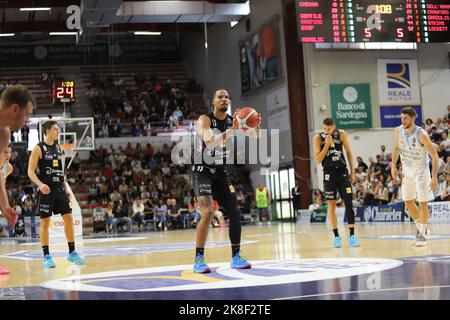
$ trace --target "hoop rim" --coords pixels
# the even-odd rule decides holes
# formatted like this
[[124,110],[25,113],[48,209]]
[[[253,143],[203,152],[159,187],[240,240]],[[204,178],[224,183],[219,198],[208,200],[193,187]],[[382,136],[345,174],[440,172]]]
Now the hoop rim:
[[64,144],[60,144],[61,149],[63,149],[65,151],[73,151],[75,149],[76,145],[72,143],[62,143]]

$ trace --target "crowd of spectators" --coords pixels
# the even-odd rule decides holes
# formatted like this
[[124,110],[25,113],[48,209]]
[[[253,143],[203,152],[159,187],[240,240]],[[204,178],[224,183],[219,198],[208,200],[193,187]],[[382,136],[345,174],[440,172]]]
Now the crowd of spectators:
[[[379,154],[374,158],[369,156],[367,164],[359,155],[356,159],[355,165],[356,177],[356,182],[353,186],[353,201],[355,206],[384,205],[402,202],[401,195],[401,185],[394,183],[391,174],[392,153],[382,144]],[[435,147],[439,156],[438,181],[438,188],[434,193],[435,201],[446,201],[450,200],[450,141],[448,137],[448,130],[450,123],[450,104],[446,113],[435,121],[427,118],[422,127],[429,135],[434,147]],[[313,209],[321,207],[325,202],[323,194],[319,188],[313,191],[313,202],[309,209]],[[400,158],[397,164],[400,167]],[[432,164],[430,160],[430,170]]]
[[87,94],[95,114],[96,136],[100,137],[141,136],[147,136],[152,134],[152,126],[167,129],[176,128],[183,120],[196,118],[205,110],[199,110],[195,108],[193,100],[188,97],[190,93],[202,93],[201,88],[191,79],[189,84],[183,85],[178,84],[170,77],[164,81],[160,80],[155,76],[147,76],[141,71],[134,75],[134,86],[128,86],[121,78],[115,79],[111,76],[101,79],[93,72],[91,76],[91,84],[87,89]]
[[[93,177],[86,177],[80,159],[76,156],[68,177],[68,182],[75,187],[88,186],[88,204],[99,204],[111,208],[109,215],[100,218],[106,221],[113,231],[117,231],[117,223],[130,225],[134,220],[140,229],[147,224],[147,220],[156,219],[159,230],[166,230],[172,227],[186,228],[188,224],[195,227],[200,218],[200,214],[191,183],[191,165],[176,165],[171,160],[171,153],[174,145],[163,144],[159,149],[148,144],[144,147],[138,143],[134,146],[129,142],[126,148],[110,146],[105,148],[101,147],[90,155],[89,164],[101,168]],[[238,201],[243,210],[249,212],[252,202],[252,189],[249,176],[250,172],[245,166],[235,166],[230,173],[230,178],[237,194]],[[226,225],[226,214],[216,203],[216,209],[214,225]]]

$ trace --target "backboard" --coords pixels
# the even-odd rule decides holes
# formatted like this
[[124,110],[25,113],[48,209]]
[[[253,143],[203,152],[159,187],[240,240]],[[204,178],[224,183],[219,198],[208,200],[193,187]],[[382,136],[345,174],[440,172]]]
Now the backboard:
[[41,142],[44,138],[44,134],[42,130],[42,124],[49,120],[53,120],[57,122],[60,129],[59,144],[75,144],[75,151],[89,151],[95,149],[95,141],[94,118],[61,118],[59,119],[44,119],[39,120],[38,130],[39,132],[39,139]]

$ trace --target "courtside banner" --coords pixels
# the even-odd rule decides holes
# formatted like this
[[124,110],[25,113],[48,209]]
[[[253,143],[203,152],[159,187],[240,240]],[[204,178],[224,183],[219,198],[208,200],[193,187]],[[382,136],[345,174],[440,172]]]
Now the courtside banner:
[[450,222],[450,202],[435,202],[429,204],[429,212],[430,210],[429,222],[432,223]]
[[[410,220],[404,209],[404,204],[396,204],[394,205],[370,206],[364,206],[356,208],[355,222],[409,222]],[[347,218],[348,217],[344,216],[344,222],[347,222]]]

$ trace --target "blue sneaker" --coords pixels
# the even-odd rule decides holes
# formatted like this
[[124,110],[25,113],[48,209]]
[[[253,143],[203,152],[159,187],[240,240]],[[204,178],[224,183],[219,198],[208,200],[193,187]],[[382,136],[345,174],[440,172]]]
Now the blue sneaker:
[[193,269],[194,273],[210,273],[211,271],[209,267],[206,263],[203,255],[197,255],[196,259],[195,257],[194,267]]
[[68,255],[67,258],[68,261],[76,264],[77,265],[83,265],[85,264],[85,260],[75,251],[74,251]]
[[251,268],[251,264],[247,261],[245,257],[241,256],[240,253],[237,253],[232,259],[231,264],[231,268],[234,269],[249,269]]
[[51,256],[47,254],[47,255],[44,256],[44,268],[55,268],[56,265],[55,264]]
[[341,240],[340,236],[336,237],[335,237],[333,244],[333,247],[336,248],[341,248],[342,246],[342,238]]
[[351,237],[350,235],[349,242],[349,246],[352,247],[356,247],[360,246],[360,242],[359,241],[356,237],[357,236],[353,235]]

